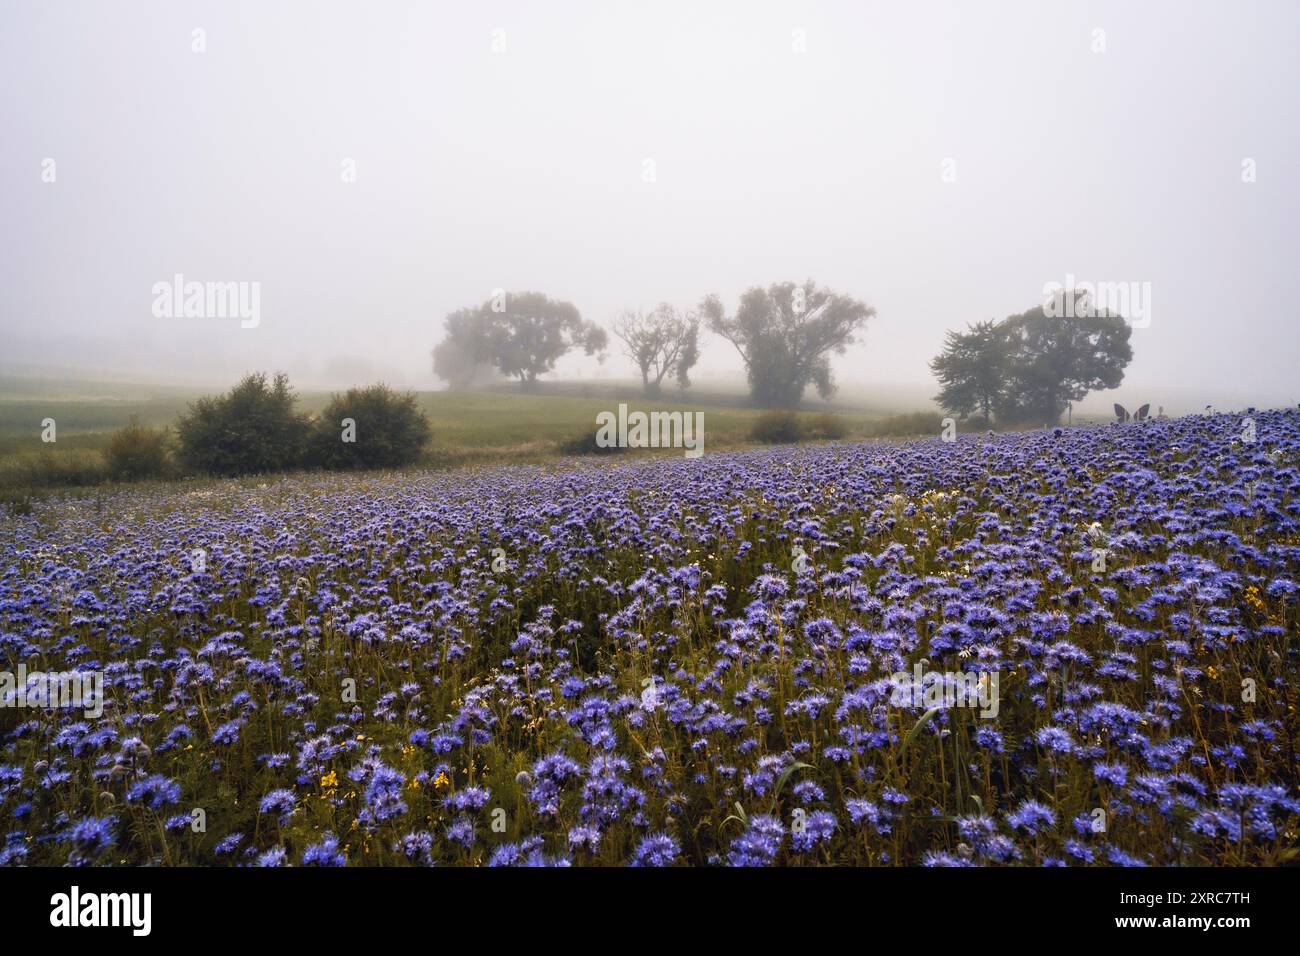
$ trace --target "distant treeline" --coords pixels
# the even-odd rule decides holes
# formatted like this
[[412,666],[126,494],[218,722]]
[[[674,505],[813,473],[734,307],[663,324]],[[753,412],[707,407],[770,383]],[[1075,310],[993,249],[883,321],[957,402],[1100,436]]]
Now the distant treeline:
[[[753,403],[760,407],[794,407],[810,385],[825,399],[836,391],[828,358],[844,351],[876,310],[861,302],[807,281],[755,286],[742,295],[736,311],[729,316],[717,295],[706,296],[696,309],[683,313],[667,302],[648,312],[625,311],[617,317],[612,328],[626,355],[640,372],[646,397],[659,397],[665,378],[689,388],[689,372],[698,360],[700,326],[732,343],[745,364]],[[497,291],[490,300],[446,315],[444,339],[432,352],[434,372],[454,388],[477,384],[494,375],[517,380],[522,388],[532,387],[539,376],[553,370],[558,359],[574,349],[603,356],[609,340],[604,328],[583,319],[575,305],[537,293]]]
[[[825,400],[836,391],[829,357],[843,353],[876,313],[871,306],[808,281],[749,288],[729,316],[718,296],[706,296],[696,309],[683,313],[667,302],[648,312],[625,311],[612,325],[625,356],[639,369],[646,397],[660,396],[666,378],[685,390],[700,354],[699,337],[702,327],[731,343],[745,364],[752,404],[761,408],[787,409],[797,406],[810,386]],[[1124,317],[1093,307],[1085,294],[1070,289],[1026,313],[974,324],[965,333],[949,332],[942,351],[930,365],[942,388],[936,400],[946,411],[974,425],[1050,425],[1090,391],[1117,387],[1131,358],[1130,327]],[[558,359],[574,349],[603,356],[609,340],[604,329],[582,318],[575,305],[537,293],[497,291],[489,301],[447,315],[444,340],[433,350],[434,372],[455,388],[470,387],[495,377],[514,378],[525,390],[554,368]]]

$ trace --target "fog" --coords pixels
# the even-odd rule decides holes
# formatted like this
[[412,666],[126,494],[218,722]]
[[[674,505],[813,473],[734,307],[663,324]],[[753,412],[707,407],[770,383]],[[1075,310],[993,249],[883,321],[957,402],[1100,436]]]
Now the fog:
[[[1135,283],[1149,290],[1149,323],[1132,331],[1133,359],[1122,387],[1093,401],[1165,404],[1170,410],[1296,403],[1297,302],[1300,5],[1293,3],[772,3],[657,0],[653,3],[2,2],[0,37],[0,368],[223,384],[245,369],[286,369],[298,384],[345,385],[381,378],[402,386],[437,387],[429,357],[448,311],[487,300],[496,288],[545,291],[606,326],[620,310],[670,302],[687,309],[712,292],[732,307],[747,286],[810,278],[876,307],[862,340],[833,364],[844,393],[895,386],[922,400],[936,390],[927,365],[948,329],[1027,310],[1043,301],[1045,285],[1067,281]],[[156,316],[154,285],[180,274],[188,281],[260,283],[260,321]],[[710,335],[693,379],[719,383],[744,371],[733,348]],[[604,362],[569,357],[552,376],[631,378],[634,368],[612,346]]]

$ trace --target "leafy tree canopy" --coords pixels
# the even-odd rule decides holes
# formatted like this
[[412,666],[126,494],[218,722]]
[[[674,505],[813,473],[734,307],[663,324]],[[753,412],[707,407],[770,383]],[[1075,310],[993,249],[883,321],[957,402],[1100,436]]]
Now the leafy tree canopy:
[[875,310],[859,301],[817,285],[810,279],[801,284],[789,282],[751,288],[742,295],[736,314],[728,317],[718,296],[706,297],[700,309],[711,330],[731,342],[745,362],[753,402],[764,407],[791,407],[798,404],[810,383],[826,399],[836,390],[830,366],[830,354],[842,354]]

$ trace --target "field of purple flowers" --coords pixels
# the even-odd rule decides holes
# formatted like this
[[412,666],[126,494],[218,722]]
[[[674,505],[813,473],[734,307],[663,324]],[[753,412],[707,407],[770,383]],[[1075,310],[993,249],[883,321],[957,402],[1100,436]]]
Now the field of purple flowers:
[[[1280,864],[1298,852],[1300,413],[1257,413],[1255,441],[1243,441],[1242,416],[1219,415],[1138,424],[891,444],[818,445],[722,455],[426,475],[300,476],[268,482],[135,486],[95,497],[38,501],[32,514],[0,518],[0,669],[101,671],[107,699],[97,720],[78,709],[0,707],[0,862],[9,864],[648,865]],[[890,675],[920,665],[931,671],[997,674],[998,712],[894,704]]]

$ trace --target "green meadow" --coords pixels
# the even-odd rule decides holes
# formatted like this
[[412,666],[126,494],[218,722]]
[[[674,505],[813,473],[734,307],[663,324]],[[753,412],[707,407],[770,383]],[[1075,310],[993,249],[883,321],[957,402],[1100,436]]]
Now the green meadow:
[[[542,383],[526,393],[511,384],[468,391],[416,390],[418,406],[428,419],[434,435],[419,464],[426,468],[537,462],[571,453],[573,443],[594,434],[597,416],[602,411],[616,412],[620,401],[634,411],[704,412],[705,452],[758,445],[751,431],[764,411],[748,406],[744,392],[702,388],[668,392],[658,400],[645,399],[637,383]],[[0,377],[0,489],[29,489],[100,484],[101,454],[112,432],[134,420],[152,427],[171,427],[194,399],[223,390],[219,385],[207,389],[49,378]],[[895,409],[839,402],[808,402],[794,414],[813,436],[832,420],[838,438],[846,440],[933,433],[938,429],[936,413],[893,414]],[[314,413],[325,407],[333,391],[300,389],[297,393],[302,410]],[[55,442],[42,441],[43,421],[55,421]],[[637,454],[682,454],[674,448],[633,452]]]

